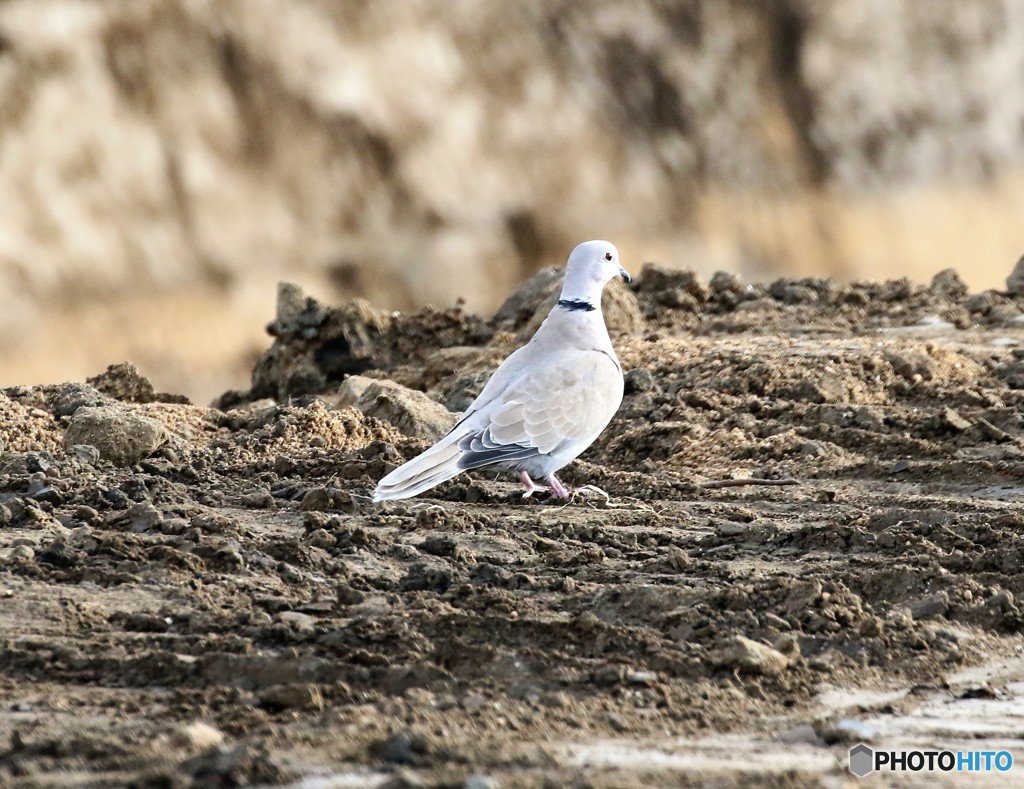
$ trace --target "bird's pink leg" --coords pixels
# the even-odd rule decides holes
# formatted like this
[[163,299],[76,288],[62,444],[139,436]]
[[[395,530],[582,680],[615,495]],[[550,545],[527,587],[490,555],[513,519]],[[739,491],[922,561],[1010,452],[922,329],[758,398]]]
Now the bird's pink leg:
[[525,488],[523,495],[523,499],[528,498],[535,492],[547,492],[548,488],[541,486],[539,486],[534,482],[526,471],[521,471],[520,476],[521,481]]
[[553,473],[545,477],[550,486],[553,498],[560,499],[565,499],[569,498],[569,491],[557,479]]

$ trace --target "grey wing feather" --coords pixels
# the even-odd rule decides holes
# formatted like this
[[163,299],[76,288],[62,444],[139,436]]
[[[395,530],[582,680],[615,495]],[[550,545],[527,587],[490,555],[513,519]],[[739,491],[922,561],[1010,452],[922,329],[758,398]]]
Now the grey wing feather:
[[476,432],[462,439],[459,445],[467,454],[459,463],[466,468],[521,459],[539,454],[550,454],[577,442],[583,442],[580,451],[599,434],[617,410],[622,398],[622,377],[616,362],[600,351],[582,351],[574,349],[551,355],[544,363],[535,366],[500,393],[489,406],[487,422]]

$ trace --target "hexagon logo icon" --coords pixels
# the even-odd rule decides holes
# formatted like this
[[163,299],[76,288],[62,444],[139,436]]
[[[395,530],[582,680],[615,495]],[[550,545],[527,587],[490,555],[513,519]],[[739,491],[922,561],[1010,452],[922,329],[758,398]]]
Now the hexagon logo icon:
[[862,743],[850,749],[849,754],[849,771],[859,778],[863,778],[873,771],[873,750]]

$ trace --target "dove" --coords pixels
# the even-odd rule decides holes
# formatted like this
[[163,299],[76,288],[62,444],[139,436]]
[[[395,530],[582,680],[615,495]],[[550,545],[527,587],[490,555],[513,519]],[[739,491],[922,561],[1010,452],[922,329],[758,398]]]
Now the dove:
[[[384,476],[374,491],[373,502],[413,497],[467,470],[492,466],[519,473],[525,496],[549,491],[553,498],[567,499],[571,495],[554,474],[582,453],[602,433],[623,401],[623,374],[605,325],[600,298],[606,283],[618,276],[630,282],[630,274],[620,265],[618,250],[608,241],[596,240],[579,244],[568,258],[559,300],[528,343],[509,355],[494,373],[451,431],[427,450]],[[549,487],[536,484],[532,477],[542,478]],[[590,485],[579,492],[597,491]]]

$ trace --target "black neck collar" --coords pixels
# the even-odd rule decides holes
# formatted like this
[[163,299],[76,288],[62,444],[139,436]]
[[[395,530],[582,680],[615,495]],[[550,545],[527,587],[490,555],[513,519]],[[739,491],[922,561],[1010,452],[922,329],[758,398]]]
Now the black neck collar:
[[587,301],[579,299],[568,300],[562,299],[557,302],[558,306],[570,311],[583,311],[588,312],[596,309],[594,305]]

